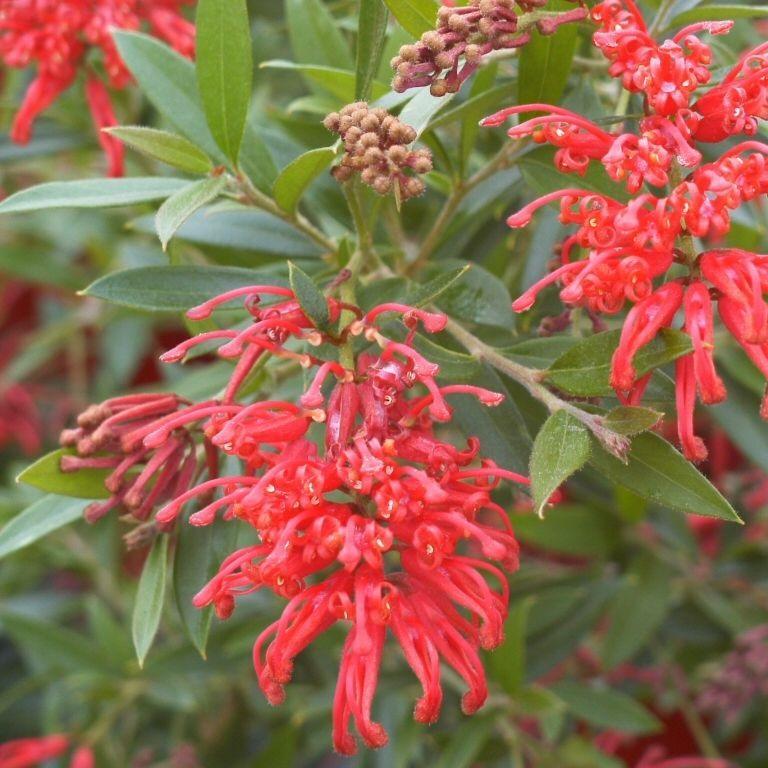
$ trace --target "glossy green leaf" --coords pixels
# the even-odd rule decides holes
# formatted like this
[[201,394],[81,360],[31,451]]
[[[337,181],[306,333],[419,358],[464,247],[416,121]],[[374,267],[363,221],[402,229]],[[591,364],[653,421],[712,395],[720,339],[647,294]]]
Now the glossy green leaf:
[[212,161],[205,153],[189,140],[182,136],[158,129],[139,126],[121,126],[104,130],[132,148],[137,150],[148,156],[186,172],[194,174],[207,174],[213,167]]
[[292,49],[296,61],[303,64],[316,64],[350,70],[354,67],[353,58],[346,41],[327,5],[320,0],[285,0],[285,12]]
[[214,200],[223,192],[227,185],[226,176],[214,176],[194,182],[179,190],[165,201],[156,214],[155,223],[157,233],[164,251],[179,228],[198,210]]
[[735,522],[742,522],[729,502],[700,472],[666,441],[655,433],[647,432],[633,437],[628,464],[624,464],[595,444],[589,463],[610,480],[662,506],[691,514],[698,514]]
[[204,111],[210,131],[219,146],[232,163],[236,163],[247,119],[252,86],[253,64],[249,19],[246,0],[199,0],[197,5],[196,28],[196,67],[197,81]]
[[356,78],[355,99],[365,101],[370,98],[373,82],[380,65],[386,39],[388,15],[387,7],[382,0],[360,0],[356,55]]
[[429,126],[436,114],[452,100],[455,94],[448,94],[442,97],[433,96],[427,87],[416,89],[413,96],[407,102],[401,111],[399,117],[401,121],[415,130],[418,139]]
[[191,62],[155,38],[145,34],[118,30],[113,35],[122,59],[135,78],[140,88],[158,112],[177,130],[217,162],[223,162],[225,158],[215,141],[208,127],[197,87],[195,68]]
[[125,270],[109,274],[97,280],[84,290],[83,294],[121,305],[148,311],[185,311],[220,293],[249,284],[287,285],[287,279],[278,273],[233,267],[180,265],[176,266],[154,266]]
[[151,202],[167,198],[189,183],[183,179],[159,177],[136,177],[134,178],[109,178],[45,183],[22,190],[10,196],[0,203],[0,214],[4,214],[62,208],[103,208]]
[[168,536],[161,534],[156,539],[145,562],[139,581],[132,617],[132,636],[138,662],[142,668],[159,628],[164,600],[168,562]]
[[0,529],[0,559],[30,545],[52,532],[82,517],[83,512],[90,502],[56,495],[48,495],[28,507],[14,517]]
[[326,329],[330,323],[330,316],[327,301],[312,279],[302,270],[292,262],[288,262],[289,272],[289,282],[303,311],[318,329]]
[[535,511],[540,517],[550,497],[566,479],[583,467],[589,458],[591,450],[591,442],[589,433],[585,426],[565,410],[560,410],[549,417],[535,439],[530,462],[530,472]]
[[[611,359],[619,343],[620,331],[607,331],[587,338],[575,346],[555,361],[549,369],[547,379],[557,387],[572,394],[587,397],[608,395],[612,393],[610,382]],[[653,341],[641,349],[635,357],[635,367],[639,377],[656,368],[672,361],[692,350],[692,345],[689,336],[681,331],[665,328]]]
[[333,147],[325,147],[307,151],[300,155],[281,171],[274,184],[273,191],[273,196],[275,200],[282,209],[291,213],[295,211],[303,195],[313,181],[331,165],[337,153]]
[[576,717],[594,726],[613,729],[620,732],[642,734],[658,731],[661,726],[657,718],[636,701],[627,695],[616,690],[599,688],[588,684],[570,680],[566,680],[551,686],[550,689],[565,702]]
[[[299,64],[289,61],[276,59],[264,62],[260,66],[264,68],[278,69],[295,71],[303,75],[312,82],[320,86],[329,93],[337,98],[341,105],[354,101],[356,82],[356,76],[354,71],[321,65],[307,64]],[[372,85],[372,99],[380,98],[389,91],[389,87],[376,81]]]
[[650,408],[630,406],[619,406],[608,412],[604,419],[604,424],[613,431],[623,435],[634,435],[648,430],[655,426],[663,416],[663,414]]
[[403,28],[415,38],[419,38],[424,32],[435,28],[437,9],[436,3],[432,0],[385,0],[388,7],[394,17]]
[[670,584],[673,575],[669,566],[649,554],[644,554],[634,563],[627,574],[627,582],[616,594],[610,613],[610,626],[603,639],[602,648],[602,658],[607,668],[611,668],[629,660],[643,648],[650,638],[654,636],[669,610],[671,597]]
[[85,469],[74,472],[62,472],[60,466],[62,457],[76,453],[73,449],[58,449],[47,454],[36,461],[20,473],[16,478],[17,482],[22,483],[35,487],[48,493],[84,499],[103,499],[108,498],[110,494],[103,485],[105,480],[112,470],[104,469]]

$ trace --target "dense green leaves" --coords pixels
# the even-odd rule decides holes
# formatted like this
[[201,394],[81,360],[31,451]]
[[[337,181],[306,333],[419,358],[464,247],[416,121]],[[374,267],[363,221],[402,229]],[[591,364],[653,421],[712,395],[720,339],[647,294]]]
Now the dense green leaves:
[[54,531],[80,518],[89,502],[50,494],[25,509],[0,529],[0,559],[28,546]]
[[71,449],[58,449],[41,457],[18,475],[17,481],[37,488],[48,493],[74,497],[82,499],[99,499],[106,498],[110,495],[104,486],[104,482],[111,470],[97,469],[82,469],[75,472],[62,472],[60,466],[62,457],[74,453]]
[[253,70],[249,18],[245,0],[199,0],[197,7],[196,42],[196,73],[202,103],[210,131],[221,149],[233,163],[237,162],[246,122],[251,93]]
[[184,311],[220,293],[249,284],[287,285],[287,279],[276,272],[263,272],[235,267],[206,267],[190,266],[146,267],[115,272],[99,279],[85,289],[84,294],[120,305],[147,311]]
[[137,591],[132,620],[132,637],[139,665],[143,667],[146,657],[158,631],[164,601],[168,561],[168,535],[159,535],[155,540],[143,568]]
[[298,205],[302,196],[314,179],[318,177],[333,161],[336,155],[335,149],[331,147],[326,147],[308,151],[300,155],[281,171],[274,184],[273,191],[274,199],[283,210],[293,213]]
[[592,453],[590,461],[594,467],[609,479],[660,505],[687,513],[703,515],[738,522],[740,518],[729,502],[700,472],[666,441],[655,433],[647,432],[633,438],[628,465],[596,446]]
[[530,466],[531,480],[535,510],[538,515],[542,515],[545,506],[552,493],[569,477],[585,465],[590,456],[591,444],[589,432],[583,424],[565,410],[560,410],[550,416],[538,434],[534,442]]
[[99,179],[59,182],[50,182],[27,188],[10,196],[0,203],[0,214],[4,214],[62,208],[102,208],[135,204],[163,200],[188,184],[184,179],[153,177],[137,178]]
[[223,176],[215,176],[197,181],[179,190],[166,200],[157,212],[155,221],[157,234],[165,251],[169,242],[180,227],[198,210],[215,199],[223,192],[227,185],[227,179]]
[[212,168],[212,162],[203,151],[187,139],[174,133],[152,128],[137,126],[121,126],[105,130],[127,145],[147,155],[188,173],[199,174],[207,174]]

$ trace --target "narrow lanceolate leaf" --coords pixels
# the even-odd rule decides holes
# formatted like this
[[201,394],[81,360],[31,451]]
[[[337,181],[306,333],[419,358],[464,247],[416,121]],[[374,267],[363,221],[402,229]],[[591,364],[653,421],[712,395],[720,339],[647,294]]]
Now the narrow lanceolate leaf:
[[156,230],[164,251],[168,243],[182,224],[186,221],[199,209],[212,201],[222,193],[227,183],[225,176],[216,176],[197,181],[183,188],[166,200],[157,212],[155,220]]
[[89,502],[81,499],[75,499],[54,495],[49,495],[39,500],[10,520],[0,531],[0,559],[32,544],[52,532],[80,518]]
[[[557,387],[572,394],[585,397],[602,396],[611,394],[610,377],[611,361],[620,337],[620,331],[609,331],[589,337],[573,347],[555,361],[547,372],[547,379]],[[653,341],[641,349],[635,357],[634,364],[639,377],[655,368],[670,362],[692,350],[691,338],[683,332],[671,329],[664,329]]]
[[212,618],[212,606],[198,610],[191,601],[213,574],[215,567],[213,540],[215,526],[197,527],[185,523],[180,526],[174,559],[173,588],[176,605],[185,630],[189,638],[202,657],[206,657],[206,646]]
[[188,184],[184,179],[157,177],[138,177],[136,178],[112,178],[46,183],[25,189],[5,199],[0,205],[0,214],[4,214],[62,208],[102,208],[135,204],[163,200]]
[[408,33],[417,38],[427,31],[434,28],[436,24],[437,6],[434,0],[384,0],[397,21]]
[[554,491],[569,477],[584,466],[590,456],[591,444],[589,433],[585,426],[573,416],[561,409],[549,417],[535,439],[530,462],[531,482],[536,513],[541,516],[546,503]]
[[626,465],[596,445],[589,460],[593,466],[610,480],[631,490],[637,494],[662,506],[691,514],[698,514],[736,522],[742,521],[731,505],[705,476],[701,473],[664,439],[652,432],[647,432],[634,437]]
[[534,598],[530,596],[518,601],[511,606],[508,617],[504,626],[504,642],[493,654],[488,657],[490,667],[494,674],[494,678],[502,687],[505,692],[513,695],[519,692],[523,685],[525,678],[525,661],[527,620]]
[[285,0],[285,14],[288,25],[288,30],[295,60],[304,64],[316,64],[350,70],[353,66],[353,58],[346,41],[327,5],[321,0]]
[[610,626],[603,639],[602,657],[607,669],[629,660],[642,649],[659,628],[670,608],[670,588],[671,568],[648,553],[638,559],[629,570],[626,584],[616,594],[610,614]]
[[169,132],[157,129],[139,126],[121,126],[104,130],[132,148],[148,156],[186,172],[194,174],[207,174],[213,167],[212,161],[203,151],[185,137]]
[[214,140],[207,125],[196,83],[195,68],[192,63],[155,38],[144,34],[117,30],[113,35],[121,57],[138,83],[140,88],[160,114],[176,129],[218,162],[224,161],[224,156]]
[[664,414],[649,408],[629,406],[620,406],[611,410],[604,418],[604,424],[613,431],[623,435],[634,435],[650,429],[658,423]]
[[201,99],[210,131],[221,149],[232,162],[236,164],[245,127],[252,88],[253,64],[248,12],[245,0],[199,0],[196,21],[196,73]]
[[287,277],[276,271],[258,271],[237,267],[181,265],[177,266],[152,266],[125,270],[109,274],[97,280],[84,290],[83,294],[116,304],[146,311],[164,311],[175,312],[184,311],[218,294],[249,284],[261,284],[287,286]]
[[472,267],[472,265],[468,265],[449,271],[443,271],[436,277],[423,284],[409,289],[407,296],[407,301],[410,305],[418,308],[426,305],[436,300],[461,279]]
[[356,76],[355,99],[360,100],[366,100],[370,98],[372,84],[379,67],[386,39],[388,12],[383,0],[361,0],[360,4],[356,56]]
[[730,4],[703,4],[685,11],[674,17],[666,28],[678,27],[701,21],[733,20],[741,18],[763,18],[768,17],[768,5]]
[[300,155],[281,171],[274,184],[273,191],[273,197],[280,207],[287,212],[294,212],[302,196],[310,185],[332,162],[336,154],[335,150],[331,147],[325,147],[311,150]]
[[132,621],[132,637],[139,665],[143,667],[146,657],[158,630],[163,606],[167,571],[168,549],[168,536],[160,534],[155,541],[144,565],[138,586]]
[[108,498],[109,494],[104,485],[105,480],[112,470],[106,469],[83,469],[76,472],[61,472],[61,458],[76,452],[70,449],[58,449],[40,458],[20,473],[16,478],[17,482],[22,483],[35,487],[48,493],[84,499],[97,499]]
[[329,326],[330,318],[326,299],[310,277],[302,270],[292,262],[288,262],[289,268],[289,280],[291,289],[293,290],[302,309],[310,320],[320,329],[324,329]]
[[[564,24],[553,35],[542,35],[537,30],[533,32],[530,42],[521,49],[520,55],[518,85],[518,103],[523,104],[544,102],[554,104],[558,103],[564,91],[571,69],[571,62],[575,53],[578,36],[576,24]],[[547,10],[552,11],[568,10],[572,6],[565,0],[552,0],[547,6]]]

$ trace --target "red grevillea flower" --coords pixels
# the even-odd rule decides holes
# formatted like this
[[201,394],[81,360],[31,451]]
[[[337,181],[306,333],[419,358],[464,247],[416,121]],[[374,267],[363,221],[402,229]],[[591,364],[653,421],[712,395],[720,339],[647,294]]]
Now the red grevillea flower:
[[36,65],[38,74],[29,87],[18,111],[11,130],[11,138],[20,144],[29,141],[35,119],[72,85],[81,69],[87,72],[86,94],[92,117],[109,162],[109,175],[118,176],[123,174],[123,147],[118,141],[101,133],[102,128],[117,125],[105,84],[86,63],[91,50],[99,49],[103,56],[103,63],[108,82],[114,88],[124,88],[130,81],[130,75],[119,55],[111,35],[113,28],[136,30],[146,25],[153,34],[165,40],[184,56],[192,56],[194,49],[194,27],[180,15],[181,7],[192,0],[0,0],[0,58],[6,66],[20,68]]
[[0,768],[32,768],[46,761],[61,756],[69,749],[69,739],[61,734],[44,737],[19,739],[0,744]]
[[[449,664],[466,683],[463,710],[472,714],[484,703],[488,691],[479,651],[501,643],[508,601],[506,573],[517,568],[518,547],[505,512],[491,497],[500,479],[526,480],[481,457],[477,438],[459,448],[439,437],[435,427],[451,418],[450,396],[474,396],[489,407],[503,400],[499,394],[468,385],[438,384],[439,369],[414,347],[417,325],[432,333],[445,328],[445,316],[398,304],[383,304],[367,313],[331,298],[326,301],[331,330],[318,330],[289,289],[253,285],[220,296],[188,312],[188,317],[201,320],[232,299],[242,298],[253,320],[243,330],[208,331],[163,355],[166,361],[177,361],[196,345],[218,339],[220,356],[238,359],[230,383],[203,427],[215,447],[242,460],[242,474],[211,479],[178,496],[156,515],[159,522],[169,525],[196,496],[207,500],[188,520],[195,525],[210,525],[221,510],[225,519],[241,521],[258,531],[259,543],[232,553],[194,600],[199,607],[213,605],[221,619],[230,616],[237,598],[266,587],[289,601],[280,618],[260,634],[254,647],[254,663],[260,685],[271,704],[281,703],[297,656],[319,635],[338,623],[348,624],[334,703],[333,743],[339,752],[351,755],[356,749],[351,723],[370,748],[385,745],[387,734],[371,715],[387,627],[391,630],[424,691],[414,710],[417,721],[435,722],[442,702],[440,663]],[[237,389],[266,353],[292,358],[316,372],[298,402],[259,401],[246,405],[236,403]],[[363,345],[354,367],[312,355],[313,348],[350,347]],[[409,330],[402,343],[383,335],[378,323],[381,315],[398,313]],[[160,447],[178,422],[173,418],[155,429],[145,428],[144,446]],[[302,341],[307,352],[294,351]]]
[[[724,400],[727,392],[714,367],[714,308],[730,333],[768,380],[768,257],[738,249],[711,248],[698,253],[693,238],[720,240],[731,230],[731,212],[768,194],[768,145],[752,140],[733,146],[713,162],[702,164],[697,141],[716,141],[737,133],[754,134],[758,119],[766,116],[767,47],[763,45],[744,55],[722,82],[689,106],[697,87],[709,80],[710,51],[694,35],[701,30],[718,35],[730,30],[731,22],[694,24],[660,45],[651,39],[633,1],[608,0],[593,9],[592,16],[602,27],[594,36],[595,43],[611,62],[611,71],[631,91],[646,94],[646,116],[639,120],[635,133],[621,129],[613,134],[571,111],[543,104],[522,105],[503,110],[482,121],[485,126],[499,126],[511,116],[546,111],[509,129],[513,139],[529,138],[556,146],[555,163],[560,170],[583,175],[592,161],[600,162],[614,182],[623,182],[635,196],[628,202],[576,187],[559,190],[539,198],[508,218],[510,227],[527,226],[536,210],[551,202],[560,202],[560,222],[576,226],[560,247],[560,265],[521,295],[512,305],[517,312],[530,309],[542,289],[559,282],[562,302],[598,313],[619,313],[627,303],[633,305],[626,318],[610,379],[621,400],[638,404],[650,377],[638,378],[633,363],[635,355],[683,311],[682,329],[691,337],[693,351],[676,362],[676,394],[679,440],[688,459],[704,460],[707,447],[694,433],[694,410],[697,397],[710,405]],[[679,270],[672,280],[665,276],[674,263]],[[725,103],[738,106],[738,111],[722,112]],[[768,419],[768,395],[760,412]],[[660,192],[644,191],[646,185],[665,188]]]

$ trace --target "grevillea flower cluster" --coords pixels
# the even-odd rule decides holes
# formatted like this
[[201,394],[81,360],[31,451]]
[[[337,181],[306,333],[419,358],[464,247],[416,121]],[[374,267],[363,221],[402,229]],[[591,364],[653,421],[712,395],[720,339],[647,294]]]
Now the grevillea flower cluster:
[[432,94],[438,97],[457,92],[463,83],[478,67],[485,56],[494,51],[518,48],[528,43],[534,26],[543,34],[552,34],[562,24],[583,19],[588,15],[587,9],[582,6],[567,12],[537,17],[532,23],[522,25],[519,12],[529,13],[546,5],[546,0],[473,0],[468,5],[456,7],[446,4],[439,9],[436,29],[424,33],[416,44],[408,44],[401,47],[397,56],[392,59],[391,65],[396,74],[392,88],[399,93],[411,88],[429,86]]
[[[710,81],[711,49],[699,36],[725,34],[733,22],[702,22],[687,27],[661,44],[652,39],[633,1],[607,0],[592,9],[592,18],[600,25],[593,42],[610,62],[610,71],[630,92],[642,94],[645,111],[635,130],[610,132],[567,110],[543,104],[523,105],[504,110],[484,120],[485,126],[499,125],[512,115],[546,111],[509,129],[511,138],[529,137],[556,147],[555,162],[559,170],[583,176],[592,161],[601,163],[610,177],[635,195],[629,201],[574,187],[543,196],[507,219],[511,227],[526,226],[535,210],[551,202],[560,202],[560,221],[576,228],[560,247],[560,266],[519,297],[512,305],[517,312],[529,309],[543,288],[559,282],[561,299],[569,305],[586,307],[593,313],[617,314],[627,303],[631,305],[612,364],[611,383],[623,402],[638,404],[651,376],[638,376],[634,363],[635,355],[683,312],[682,329],[690,336],[693,351],[676,362],[676,391],[679,439],[688,459],[704,460],[708,450],[694,432],[693,421],[696,396],[709,405],[722,401],[727,393],[714,364],[714,311],[761,372],[768,378],[768,256],[716,245],[730,231],[732,211],[768,193],[768,145],[748,139],[734,145],[713,162],[702,163],[701,144],[756,133],[758,120],[768,118],[768,44],[744,54],[722,80],[700,96],[698,89]],[[768,418],[768,397],[761,414]]]
[[[71,746],[69,737],[62,735],[52,735],[44,737],[18,739],[0,744],[0,768],[34,768],[50,760],[60,757],[68,752]],[[90,747],[82,746],[75,749],[71,756],[68,768],[95,768],[94,754]]]
[[409,147],[417,138],[415,130],[381,108],[370,109],[366,102],[356,102],[346,106],[339,112],[330,113],[324,120],[325,128],[340,136],[344,145],[344,154],[340,163],[333,168],[333,175],[340,182],[347,181],[357,174],[365,184],[371,187],[381,196],[393,191],[403,200],[421,195],[425,189],[425,183],[417,176],[432,171],[432,159],[430,151],[425,148],[413,150]]
[[[488,406],[498,405],[503,396],[471,385],[441,385],[437,380],[439,369],[415,348],[417,326],[430,334],[445,328],[446,316],[399,304],[383,304],[366,313],[334,298],[326,299],[324,322],[313,321],[288,287],[250,286],[225,293],[187,312],[190,320],[208,319],[216,309],[241,298],[251,320],[243,327],[205,332],[172,348],[161,359],[176,363],[200,345],[217,344],[219,356],[237,361],[228,385],[219,401],[188,405],[173,396],[150,395],[109,401],[86,412],[64,440],[82,455],[63,458],[63,469],[103,466],[115,469],[106,484],[114,497],[90,512],[93,519],[120,502],[142,518],[162,499],[172,497],[156,515],[159,525],[171,526],[190,502],[201,501],[188,520],[197,527],[212,524],[218,515],[247,524],[258,533],[259,543],[232,553],[194,600],[198,607],[213,605],[219,617],[227,619],[242,596],[265,587],[289,601],[280,618],[260,634],[254,648],[254,663],[261,687],[271,704],[281,703],[297,656],[318,636],[338,623],[348,624],[335,698],[333,738],[337,751],[350,755],[356,748],[351,722],[368,747],[381,747],[388,739],[383,727],[372,719],[372,705],[388,628],[424,690],[414,710],[418,722],[435,722],[442,704],[441,663],[451,666],[467,684],[461,707],[468,715],[483,705],[488,691],[479,649],[494,649],[502,640],[508,601],[506,574],[518,565],[518,547],[505,512],[491,497],[502,478],[525,483],[526,479],[481,457],[477,438],[459,448],[441,438],[435,429],[452,418],[448,396],[471,396]],[[291,359],[316,372],[298,401],[268,400],[242,404],[236,395],[255,367],[266,354]],[[193,455],[187,431],[197,423],[210,448],[241,461],[241,475],[208,478],[189,490]],[[383,334],[381,320],[398,315],[408,330],[402,342]]]
[[[100,129],[117,125],[107,86],[122,90],[132,79],[117,50],[111,33],[115,29],[139,30],[146,27],[156,36],[166,41],[182,54],[191,58],[194,51],[194,26],[179,13],[192,0],[0,0],[0,58],[7,67],[24,68],[35,64],[37,72],[14,119],[10,135],[15,142],[25,143],[30,140],[35,119],[73,84],[81,70],[86,74],[85,93],[98,136],[109,162],[109,174],[116,176],[122,175],[124,147],[121,143]],[[102,55],[104,78],[91,63],[91,53],[97,49]]]

